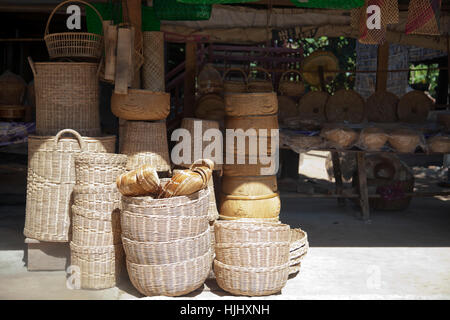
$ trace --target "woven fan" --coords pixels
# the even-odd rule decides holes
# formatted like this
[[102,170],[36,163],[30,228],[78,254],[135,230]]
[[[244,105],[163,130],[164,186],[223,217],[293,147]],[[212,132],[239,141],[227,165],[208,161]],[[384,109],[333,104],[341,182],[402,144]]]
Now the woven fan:
[[399,120],[405,122],[425,122],[428,116],[429,111],[431,108],[433,103],[431,99],[427,95],[421,91],[412,91],[404,95],[400,100],[397,110]]
[[332,96],[328,100],[326,107],[326,116],[329,122],[342,122],[347,121],[351,123],[359,123],[363,121],[365,117],[365,102],[363,98],[356,92],[352,90],[339,90]]
[[326,121],[325,111],[326,103],[330,96],[327,92],[319,91],[311,91],[304,95],[299,102],[299,114],[301,118],[322,121]]
[[397,119],[397,107],[399,99],[396,95],[390,92],[376,92],[368,98],[366,103],[367,115],[369,121],[378,122],[395,122]]
[[325,83],[329,83],[336,77],[337,73],[335,72],[331,72],[339,69],[339,61],[333,53],[326,51],[316,51],[311,54],[302,61],[303,79],[313,86],[320,86],[321,82],[320,80],[319,71],[320,67],[322,67],[324,72],[324,79]]

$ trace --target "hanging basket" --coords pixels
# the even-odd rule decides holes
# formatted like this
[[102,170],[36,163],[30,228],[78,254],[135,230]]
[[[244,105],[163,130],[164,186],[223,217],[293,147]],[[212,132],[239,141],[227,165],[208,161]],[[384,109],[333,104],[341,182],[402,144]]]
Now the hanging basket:
[[156,16],[161,20],[180,20],[184,21],[189,20],[209,20],[211,15],[212,7],[211,5],[196,5],[180,3],[175,0],[153,0],[153,7],[155,11]]
[[[224,92],[227,93],[242,93],[247,92],[247,76],[243,70],[239,68],[231,68],[227,70],[226,70],[223,76],[223,82]],[[242,76],[242,80],[240,81],[229,79],[226,78],[230,76],[231,72],[238,73]]]
[[[271,76],[269,72],[266,69],[257,67],[250,70],[248,78],[248,91],[251,92],[272,92],[273,90],[273,86]],[[256,77],[259,74],[264,74],[264,78],[261,79]]]
[[88,3],[80,0],[69,0],[61,3],[53,10],[48,19],[45,31],[44,38],[49,54],[50,58],[54,59],[57,58],[72,58],[77,57],[100,59],[103,54],[103,36],[98,34],[86,32],[68,32],[49,34],[49,27],[51,20],[58,9],[67,4],[73,2],[80,3],[88,6],[95,11],[101,21],[103,22],[101,14],[99,13],[97,9]]
[[[292,96],[301,96],[303,95],[305,91],[305,87],[302,78],[301,73],[297,70],[291,69],[286,71],[286,72],[282,74],[278,90],[281,95]],[[296,75],[293,80],[295,81],[293,81],[288,77],[287,76],[291,74],[295,74]]]

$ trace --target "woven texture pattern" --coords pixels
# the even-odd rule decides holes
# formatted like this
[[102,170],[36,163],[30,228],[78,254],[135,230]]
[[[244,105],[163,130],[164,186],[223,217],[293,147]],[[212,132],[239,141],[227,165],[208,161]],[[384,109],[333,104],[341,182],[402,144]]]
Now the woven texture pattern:
[[94,187],[99,186],[111,185],[115,183],[118,176],[120,176],[125,170],[127,159],[127,155],[107,153],[102,154],[82,153],[75,157],[76,180],[76,184],[81,187],[86,186]]
[[155,31],[143,32],[143,40],[144,62],[142,70],[142,74],[143,88],[154,92],[165,91],[164,50],[164,33]]
[[441,4],[442,0],[411,0],[409,4],[408,15],[406,26],[406,34],[438,35],[440,35],[440,18]]

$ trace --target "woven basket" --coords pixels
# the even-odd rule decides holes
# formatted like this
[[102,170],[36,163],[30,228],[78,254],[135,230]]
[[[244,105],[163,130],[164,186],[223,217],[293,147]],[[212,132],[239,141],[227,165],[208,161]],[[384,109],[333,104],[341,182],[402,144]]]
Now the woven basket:
[[22,120],[25,115],[25,107],[21,105],[0,105],[0,119],[11,120]]
[[256,129],[254,130],[263,129],[267,129],[270,136],[270,129],[279,129],[278,122],[278,116],[276,115],[255,116],[237,117],[226,117],[225,127],[228,129],[241,129],[246,132],[249,129]]
[[428,140],[428,142],[429,150],[433,153],[437,153],[450,154],[450,137],[448,136],[437,136]]
[[154,265],[178,263],[194,258],[202,256],[211,250],[211,232],[208,227],[204,232],[198,235],[173,241],[163,242],[140,242],[129,239],[125,237],[122,238],[124,248],[127,260],[133,263],[145,265]]
[[342,122],[347,121],[351,123],[359,123],[363,121],[366,115],[365,108],[365,102],[363,98],[355,91],[351,90],[339,90],[332,96],[328,100],[326,106],[326,116],[329,122]]
[[111,110],[113,114],[122,119],[129,120],[151,121],[158,120],[165,120],[170,112],[170,94],[161,92],[156,92],[147,90],[133,89],[128,89],[128,94],[120,94],[112,93],[111,102]]
[[328,128],[324,128],[321,132],[321,136],[331,143],[333,147],[345,149],[351,147],[353,143],[357,141],[358,137],[358,133],[352,129],[347,127],[332,127]]
[[326,120],[325,110],[327,102],[330,96],[327,92],[321,91],[309,91],[300,99],[298,107],[298,111],[299,115],[302,119],[313,120],[317,120],[323,122],[327,121]]
[[127,121],[126,123],[122,147],[120,153],[128,155],[127,170],[132,170],[136,169],[142,165],[147,164],[151,165],[159,172],[170,171],[171,167],[168,147],[166,127],[166,122]]
[[242,223],[242,222],[251,223],[281,223],[278,216],[274,218],[249,218],[235,217],[231,217],[219,215],[219,220],[228,221],[232,221]]
[[381,149],[386,143],[388,139],[388,135],[381,129],[376,127],[369,127],[364,129],[363,129],[360,134],[360,142],[363,147],[370,151],[376,151]]
[[103,41],[103,36],[98,34],[83,32],[69,32],[49,34],[49,26],[52,18],[59,8],[69,3],[81,3],[93,9],[103,23],[102,17],[95,7],[86,2],[78,0],[68,0],[70,1],[65,1],[56,6],[50,15],[47,22],[45,30],[44,38],[49,54],[50,58],[74,58],[76,57],[100,59],[103,53],[104,42]]
[[[305,91],[305,86],[302,80],[302,75],[298,70],[290,69],[283,73],[281,76],[278,90],[281,95],[297,97],[303,95]],[[294,74],[294,78],[292,79],[286,76]]]
[[284,224],[264,223],[241,222],[235,221],[217,221],[214,225],[216,243],[250,243],[273,242],[271,243],[280,242],[286,242],[290,241],[290,230],[289,226]]
[[295,250],[291,251],[290,252],[289,257],[290,265],[295,265],[302,261],[305,257],[309,249],[309,243],[306,241],[305,245]]
[[308,240],[307,239],[307,233],[301,229],[299,228],[293,228],[295,229],[290,229],[290,252],[293,252],[303,247],[307,244]]
[[124,255],[122,245],[118,245],[101,247],[90,247],[78,246],[72,242],[70,243],[71,253],[71,265],[80,267],[80,280],[81,288],[86,289],[103,289],[110,288],[115,286],[122,269]]
[[383,92],[376,92],[369,97],[366,102],[367,114],[368,121],[379,122],[397,122],[397,106],[399,102],[399,98],[394,94],[390,92],[385,91]]
[[160,187],[161,182],[157,173],[155,169],[148,165],[143,165],[138,169],[126,172],[117,177],[116,182],[117,188],[120,192],[122,194],[126,196],[139,196],[156,195],[160,192]]
[[240,267],[227,265],[215,260],[214,263],[214,271],[216,278],[217,284],[224,290],[235,295],[254,296],[261,296],[274,294],[280,292],[285,285],[287,281],[289,273],[289,264],[274,267],[264,268],[256,268]]
[[[26,213],[24,233],[27,237],[43,241],[58,241],[65,242],[69,241],[70,211],[72,203],[72,193],[75,183],[75,168],[74,157],[83,150],[94,153],[113,152],[115,147],[115,136],[92,138],[81,137],[78,133],[69,129],[59,131],[58,136],[28,136],[28,167]],[[66,133],[74,134],[75,138],[61,137]]]
[[277,242],[275,243],[216,243],[215,248],[216,259],[226,265],[245,267],[252,267],[256,268],[261,267],[273,267],[283,265],[289,262],[289,242]]
[[289,266],[289,277],[290,275],[289,279],[291,279],[291,278],[296,276],[300,271],[301,267],[301,263],[295,265]]
[[109,246],[121,243],[120,214],[120,210],[116,209],[113,211],[94,211],[73,205],[72,208],[72,242],[79,246],[89,246],[93,247],[100,246]]
[[216,94],[206,94],[197,100],[196,104],[195,113],[196,117],[200,119],[220,121],[225,117],[225,106],[224,99],[220,95]]
[[[263,68],[257,68],[259,67],[251,69],[248,76],[248,91],[251,92],[272,92],[273,90],[273,85],[270,73],[265,69]],[[264,74],[264,78],[262,79],[258,79],[257,77],[258,73],[260,74]]]
[[427,96],[424,92],[415,90],[417,91],[412,91],[404,95],[399,101],[397,111],[399,120],[403,122],[422,123],[426,121],[428,117],[428,114],[433,104],[432,100]]
[[79,186],[75,185],[73,189],[73,204],[76,206],[84,208],[84,209],[102,212],[102,211],[111,212],[115,210],[121,208],[121,196],[117,189],[116,185],[104,186],[94,186],[96,187],[88,186]]
[[419,133],[409,129],[397,129],[389,134],[389,138],[388,140],[390,144],[396,151],[404,153],[413,153],[419,145],[421,141],[421,136]]
[[87,152],[83,152],[75,157],[76,183],[78,186],[85,187],[89,186],[93,187],[100,186],[109,186],[115,183],[118,176],[120,176],[125,170],[127,159],[126,155],[110,153],[93,154]]
[[142,84],[144,89],[157,92],[163,92],[165,91],[164,48],[164,33],[157,31],[148,31],[143,33],[143,40],[144,62],[142,69]]
[[5,71],[0,77],[0,105],[21,105],[27,88],[27,85],[23,78],[9,71]]
[[275,218],[279,215],[281,208],[280,198],[278,193],[274,193],[272,194],[257,196],[244,196],[226,195],[222,195],[219,209],[221,216],[241,218]]
[[278,110],[278,102],[276,94],[277,93],[271,92],[269,93],[243,93],[227,94],[225,97],[225,112],[227,116],[232,117],[252,116],[265,115],[272,115],[277,114]]
[[[224,92],[227,93],[243,93],[248,91],[247,82],[247,76],[243,70],[239,68],[231,68],[226,70],[223,76],[223,82]],[[232,73],[239,73],[242,78],[241,82],[240,80],[237,81],[232,79],[227,79],[227,77]]]
[[66,128],[70,128],[77,131],[84,136],[99,136],[101,132],[100,126],[99,109],[99,98],[98,63],[56,62],[38,63],[34,63],[29,59],[30,65],[33,71],[35,84],[36,98],[36,133],[39,135],[54,135],[59,131]]
[[145,265],[137,264],[127,261],[127,266],[128,274],[133,285],[139,292],[145,295],[150,296],[162,295],[167,296],[178,296],[185,295],[197,289],[202,286],[208,275],[211,268],[211,250],[204,255],[180,262],[171,264],[153,265]]

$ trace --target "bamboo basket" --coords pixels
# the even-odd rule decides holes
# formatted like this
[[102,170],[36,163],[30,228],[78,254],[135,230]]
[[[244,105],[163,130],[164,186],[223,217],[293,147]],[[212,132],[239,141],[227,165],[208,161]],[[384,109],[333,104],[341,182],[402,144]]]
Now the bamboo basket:
[[225,127],[228,129],[241,129],[246,132],[249,129],[267,129],[268,134],[270,135],[270,129],[279,129],[278,122],[278,116],[276,115],[255,116],[239,117],[227,117],[225,123]]
[[142,165],[147,164],[152,166],[159,172],[165,172],[171,170],[167,138],[166,126],[166,122],[127,121],[125,127],[124,137],[120,153],[128,155],[127,170],[133,170],[138,168]]
[[222,195],[220,207],[220,212],[221,216],[245,218],[275,218],[279,215],[281,207],[280,199],[278,193],[271,194],[258,196],[246,196],[226,195]]
[[217,260],[214,260],[214,271],[216,278],[217,284],[224,290],[235,295],[252,296],[262,296],[274,294],[280,292],[285,285],[287,281],[289,273],[289,264],[273,267],[263,268],[261,267],[255,268],[232,266],[224,264]]
[[233,221],[241,223],[243,222],[252,223],[281,223],[278,216],[274,218],[247,218],[235,217],[231,217],[220,215],[219,216],[219,220],[228,221]]
[[235,221],[219,221],[215,221],[214,228],[216,243],[265,243],[290,242],[290,227],[284,224],[268,223],[241,222]]
[[217,94],[212,93],[208,94],[202,96],[201,98],[197,100],[196,104],[195,113],[196,117],[200,119],[220,121],[224,119],[225,115],[225,105],[224,100],[221,96]]
[[[305,91],[305,86],[302,80],[302,76],[300,72],[298,70],[290,69],[283,73],[281,76],[278,90],[281,95],[287,96],[298,97],[303,95]],[[291,81],[285,77],[290,74],[295,74],[296,76],[294,80],[295,81]]]
[[100,126],[99,109],[99,86],[98,75],[99,63],[71,62],[57,62],[33,63],[29,58],[29,62],[34,75],[36,100],[36,133],[39,135],[54,135],[59,131],[66,128],[70,128],[85,136],[99,136],[101,132]]
[[81,288],[86,289],[104,289],[114,287],[118,280],[122,267],[124,255],[122,245],[118,245],[101,247],[90,247],[78,246],[72,242],[70,243],[71,253],[71,265],[79,267]]
[[289,262],[289,242],[278,242],[274,243],[217,243],[215,246],[215,259],[227,265],[233,266],[257,268],[262,267],[274,267],[284,265]]
[[18,106],[22,104],[25,94],[27,87],[27,85],[23,78],[9,71],[5,71],[0,77],[0,105],[13,105]]
[[277,93],[271,92],[269,93],[241,93],[229,94],[225,96],[225,112],[228,117],[240,117],[247,116],[268,115],[272,115],[277,114],[278,110],[278,102],[276,94]]
[[[251,69],[248,76],[248,91],[251,92],[272,92],[273,90],[273,86],[271,76],[269,72],[265,69],[256,67],[256,68]],[[261,73],[265,75],[264,79],[258,79],[257,76],[258,73]]]
[[76,183],[79,186],[108,186],[114,184],[118,176],[122,174],[125,170],[127,159],[126,155],[110,153],[95,154],[82,152],[75,157]]
[[121,243],[120,214],[120,210],[116,209],[113,211],[94,211],[73,205],[72,208],[72,242],[79,246],[95,247],[100,246],[109,246]]
[[211,250],[211,232],[208,227],[203,233],[195,236],[172,241],[162,242],[142,242],[131,240],[125,237],[122,238],[124,248],[127,260],[130,262],[143,265],[156,265],[178,263],[194,258],[202,256]]
[[276,176],[252,176],[244,177],[222,176],[222,193],[227,195],[244,196],[255,196],[272,194],[277,192],[277,181]]
[[57,10],[68,3],[80,3],[90,7],[97,15],[102,23],[103,23],[102,17],[98,10],[90,4],[84,1],[76,0],[71,0],[67,1],[64,1],[55,7],[48,19],[45,30],[44,39],[51,59],[59,58],[93,58],[98,59],[102,58],[104,45],[103,36],[98,34],[83,32],[68,32],[49,34],[49,26],[52,19]]
[[79,186],[75,185],[73,189],[73,205],[89,210],[103,212],[111,212],[115,210],[121,208],[121,196],[117,189],[116,185],[104,186]]
[[158,295],[171,296],[179,296],[187,294],[197,289],[202,286],[208,275],[211,267],[211,252],[209,251],[204,255],[180,262],[171,264],[153,265],[145,265],[137,264],[127,261],[127,269],[132,284],[139,292],[147,296],[154,296]]
[[[76,132],[70,129],[60,130],[57,136],[28,136],[28,167],[26,213],[24,236],[42,241],[61,242],[69,241],[70,219],[70,209],[73,201],[72,194],[75,183],[75,169],[74,156],[82,151],[86,151],[94,153],[113,152],[115,147],[115,136],[92,138],[82,137]],[[61,137],[67,133],[73,134],[76,138]]]
[[151,121],[158,120],[165,120],[170,112],[170,94],[162,92],[136,89],[128,89],[128,94],[120,94],[112,93],[111,102],[111,110],[114,115],[122,119],[129,120]]
[[156,31],[145,31],[143,34],[143,43],[144,63],[142,69],[142,84],[144,89],[157,92],[163,92],[165,91],[164,48],[164,32]]
[[[247,84],[247,76],[243,70],[239,68],[231,68],[226,70],[223,76],[223,82],[224,92],[225,94],[230,93],[243,93],[248,91]],[[239,73],[242,77],[242,81],[238,81],[230,79],[227,80],[227,76],[229,76],[231,72]]]

